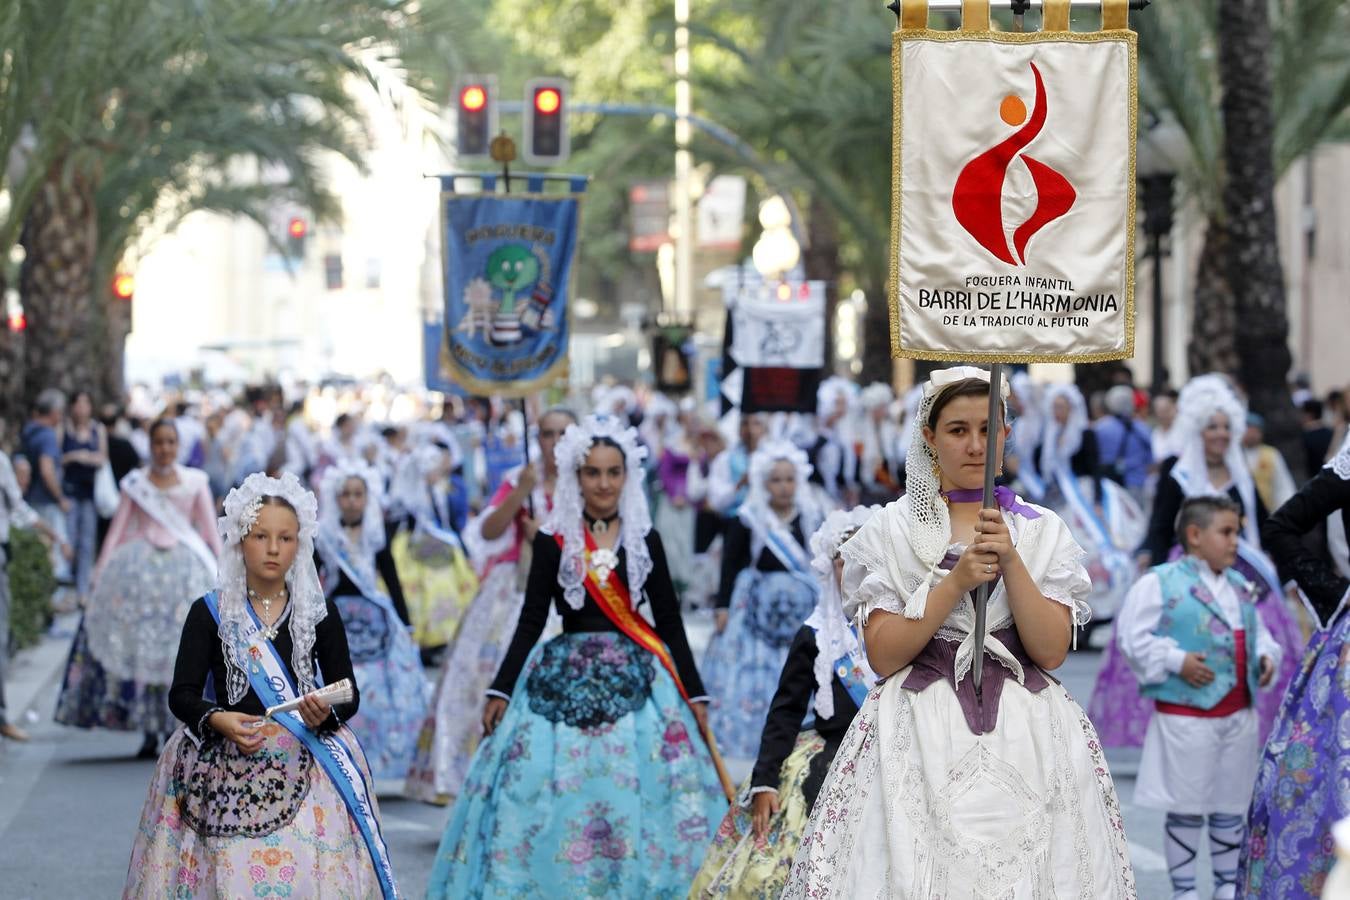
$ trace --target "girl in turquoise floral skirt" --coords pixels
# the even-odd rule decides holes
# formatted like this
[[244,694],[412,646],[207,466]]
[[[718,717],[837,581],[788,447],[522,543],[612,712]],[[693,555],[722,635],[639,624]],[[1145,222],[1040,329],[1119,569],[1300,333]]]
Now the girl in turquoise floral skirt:
[[[706,699],[689,649],[662,544],[652,525],[638,473],[645,453],[634,430],[609,417],[592,417],[568,428],[555,451],[559,471],[554,510],[536,538],[524,605],[512,642],[490,691],[483,715],[484,734],[440,845],[427,895],[431,898],[563,897],[684,898],[726,804],[706,741]],[[552,603],[562,615],[564,634],[536,647]],[[641,613],[644,604],[654,626]]]

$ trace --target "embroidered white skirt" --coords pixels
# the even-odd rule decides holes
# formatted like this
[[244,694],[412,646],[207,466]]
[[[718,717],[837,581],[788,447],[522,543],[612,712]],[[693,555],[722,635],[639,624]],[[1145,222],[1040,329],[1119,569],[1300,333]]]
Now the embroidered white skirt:
[[794,865],[784,898],[997,898],[1001,900],[1066,897],[1106,900],[1137,897],[1116,793],[1092,724],[1060,685],[1053,682],[1036,694],[1011,681],[1004,684],[997,726],[987,735],[971,733],[951,685],[940,680],[918,693],[902,688],[907,669],[872,690],[848,732],[826,779]]

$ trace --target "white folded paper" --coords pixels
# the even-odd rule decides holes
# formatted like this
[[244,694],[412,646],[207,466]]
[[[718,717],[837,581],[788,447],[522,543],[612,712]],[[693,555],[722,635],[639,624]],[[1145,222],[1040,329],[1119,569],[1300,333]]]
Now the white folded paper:
[[[350,679],[344,679],[333,684],[325,686],[304,696],[311,696],[325,701],[330,705],[334,705],[351,702],[353,698],[353,686]],[[297,710],[304,698],[302,697],[292,701],[267,708],[265,717],[274,717],[278,714]]]

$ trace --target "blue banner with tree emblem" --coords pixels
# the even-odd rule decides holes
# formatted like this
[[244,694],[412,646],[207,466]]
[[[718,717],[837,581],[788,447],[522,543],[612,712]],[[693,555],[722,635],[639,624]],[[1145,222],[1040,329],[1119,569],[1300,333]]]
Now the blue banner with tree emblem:
[[463,194],[442,194],[445,308],[434,374],[428,366],[428,387],[448,384],[472,394],[518,397],[543,389],[567,377],[568,307],[579,216],[579,196]]

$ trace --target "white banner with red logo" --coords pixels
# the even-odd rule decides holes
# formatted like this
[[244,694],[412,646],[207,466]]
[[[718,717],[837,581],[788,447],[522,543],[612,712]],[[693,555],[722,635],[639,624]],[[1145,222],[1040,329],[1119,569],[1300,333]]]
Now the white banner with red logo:
[[1085,361],[1127,358],[1133,354],[1135,194],[1136,45],[1133,31],[1007,33],[984,30],[938,31],[901,27],[894,39],[895,121],[892,271],[892,345],[895,356],[992,362]]

